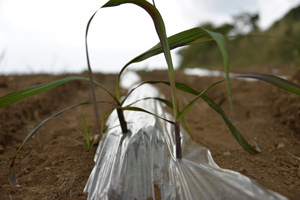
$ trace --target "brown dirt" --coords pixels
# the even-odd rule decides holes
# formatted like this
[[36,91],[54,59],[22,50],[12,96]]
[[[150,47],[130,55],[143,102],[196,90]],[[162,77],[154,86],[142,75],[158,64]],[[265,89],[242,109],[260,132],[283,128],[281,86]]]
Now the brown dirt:
[[[8,182],[9,164],[16,151],[28,133],[37,123],[68,106],[85,101],[90,99],[89,83],[74,81],[22,101],[0,109],[0,199],[86,199],[86,195],[82,192],[89,175],[94,165],[93,158],[96,148],[88,152],[80,145],[59,136],[69,137],[84,142],[84,139],[72,126],[83,130],[83,116],[86,116],[89,130],[92,135],[97,134],[92,106],[88,105],[77,107],[46,123],[20,153],[16,163],[18,179],[21,188],[12,187]],[[240,80],[232,80],[232,90],[235,113],[234,123],[250,144],[259,146],[262,150],[260,154],[253,156],[244,151],[237,143],[226,126],[221,117],[201,100],[197,102],[186,116],[186,120],[198,143],[209,148],[216,162],[220,167],[237,171],[242,173],[258,182],[262,185],[294,200],[300,199],[300,97],[275,88],[267,84],[259,82],[247,82]],[[0,96],[19,89],[61,78],[66,76],[34,75],[32,76],[1,76],[0,81]],[[186,76],[179,72],[175,74],[178,82],[183,82],[201,91],[220,78],[201,78],[194,76]],[[229,116],[231,116],[226,94],[225,84],[218,86],[207,94],[222,107]],[[114,92],[116,76],[96,74],[94,78]],[[155,71],[142,76],[146,80],[168,80],[167,71]],[[181,109],[193,96],[179,92]],[[109,96],[103,92],[97,90],[98,99],[110,100]],[[169,89],[164,86],[159,86],[162,92],[170,99]],[[108,105],[99,104],[103,113],[109,109]],[[80,76],[87,76],[85,73]],[[294,81],[299,80],[294,77]]]

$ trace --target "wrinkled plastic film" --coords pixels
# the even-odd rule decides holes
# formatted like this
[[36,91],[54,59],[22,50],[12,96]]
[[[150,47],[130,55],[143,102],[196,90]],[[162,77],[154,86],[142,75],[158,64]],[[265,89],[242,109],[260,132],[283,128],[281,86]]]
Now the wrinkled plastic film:
[[[160,193],[161,199],[167,200],[172,199],[217,199],[215,200],[224,199],[264,199],[269,200],[286,199],[286,198],[270,190],[264,188],[256,182],[241,174],[230,170],[221,169],[214,161],[209,150],[192,141],[189,135],[181,128],[183,158],[180,160],[176,160],[175,155],[174,127],[168,123],[151,115],[140,112],[124,111],[125,118],[128,123],[129,132],[123,135],[120,127],[112,128],[105,134],[101,140],[94,158],[95,164],[84,190],[88,195],[88,200],[136,199],[140,200],[155,199],[155,193]],[[157,101],[153,100],[145,100],[133,105],[154,113],[162,117],[172,120],[172,116],[164,110],[164,105]],[[134,92],[126,101],[125,105],[140,99],[147,97],[162,97],[157,89],[150,85],[143,85]],[[109,118],[107,122],[108,127],[113,127],[119,123],[115,110]],[[158,185],[159,190],[155,189]]]

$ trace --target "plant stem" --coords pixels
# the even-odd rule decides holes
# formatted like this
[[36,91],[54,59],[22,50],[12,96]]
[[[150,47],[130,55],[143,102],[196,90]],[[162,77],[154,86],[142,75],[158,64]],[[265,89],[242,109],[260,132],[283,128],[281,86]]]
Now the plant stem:
[[126,134],[128,132],[127,125],[127,124],[124,117],[123,110],[121,109],[117,109],[117,112],[118,116],[122,131],[123,134]]
[[175,135],[176,151],[176,157],[177,159],[181,159],[182,157],[181,139],[180,132],[180,124],[179,122],[175,122],[175,126],[174,124],[175,130]]

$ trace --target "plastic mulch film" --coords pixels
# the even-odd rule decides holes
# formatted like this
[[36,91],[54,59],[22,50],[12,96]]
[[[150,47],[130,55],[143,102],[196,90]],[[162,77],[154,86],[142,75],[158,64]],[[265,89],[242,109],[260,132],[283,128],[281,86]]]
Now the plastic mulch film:
[[[214,161],[209,150],[193,142],[190,137],[183,129],[181,130],[182,142],[183,156],[181,160],[177,160],[175,156],[174,133],[173,126],[166,122],[151,115],[140,112],[124,111],[125,118],[128,123],[129,133],[123,135],[119,126],[111,129],[103,137],[99,145],[94,159],[95,164],[84,190],[88,195],[88,200],[100,200],[104,199],[111,200],[117,199],[134,200],[143,200],[160,198],[165,200],[174,199],[188,200],[197,199],[209,200],[256,199],[262,199],[266,200],[277,199],[286,199],[286,198],[270,190],[264,188],[256,182],[237,172],[220,168]],[[145,100],[133,105],[155,113],[162,117],[172,120],[172,116],[164,111],[164,105],[157,101],[153,100]],[[151,96],[154,97],[162,97],[157,89],[150,85],[144,85],[131,94],[125,105],[140,99]],[[107,122],[109,127],[113,127],[119,124],[116,112],[112,114]]]

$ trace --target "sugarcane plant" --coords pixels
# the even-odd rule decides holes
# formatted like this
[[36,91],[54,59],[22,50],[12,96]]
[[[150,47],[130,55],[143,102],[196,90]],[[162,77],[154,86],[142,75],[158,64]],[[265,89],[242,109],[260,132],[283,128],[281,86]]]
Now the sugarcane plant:
[[[180,128],[182,124],[188,130],[187,124],[184,119],[184,116],[196,101],[201,98],[222,117],[224,121],[239,144],[248,152],[255,155],[259,151],[252,147],[245,139],[236,127],[234,126],[225,113],[215,102],[205,94],[216,85],[223,81],[215,82],[202,92],[197,91],[185,84],[175,82],[174,70],[170,50],[187,45],[193,45],[212,40],[216,42],[222,55],[224,61],[225,79],[227,91],[232,113],[233,109],[231,97],[229,75],[229,60],[224,37],[220,34],[198,27],[183,31],[167,38],[167,36],[163,19],[154,4],[149,3],[145,0],[111,0],[95,11],[89,20],[86,27],[85,38],[85,43],[87,63],[89,71],[89,78],[84,77],[72,76],[13,92],[4,96],[0,97],[0,107],[8,105],[34,95],[53,88],[64,83],[75,80],[86,81],[90,81],[92,96],[92,100],[76,104],[66,108],[53,115],[39,123],[27,136],[17,151],[11,162],[9,171],[10,175],[10,182],[12,185],[19,186],[16,179],[15,166],[15,160],[25,144],[35,135],[37,131],[43,124],[68,110],[78,106],[89,104],[93,103],[99,134],[102,134],[105,121],[114,109],[116,110],[120,124],[122,134],[126,134],[128,131],[127,123],[123,112],[127,111],[142,112],[153,115],[174,125],[174,133],[176,149],[176,158],[181,160],[182,156]],[[148,50],[134,58],[124,65],[118,75],[116,87],[116,94],[114,95],[106,88],[101,84],[94,80],[92,70],[90,63],[87,39],[91,22],[98,11],[103,8],[118,6],[126,3],[130,3],[138,6],[146,11],[152,19],[160,42]],[[146,81],[131,89],[124,98],[120,99],[120,78],[125,69],[133,63],[140,62],[163,52],[168,67],[169,81]],[[144,99],[140,99],[135,102],[151,99],[159,101],[165,104],[173,110],[174,121],[168,120],[146,110],[138,107],[134,107],[133,104],[125,105],[126,99],[139,87],[144,84],[162,84],[169,85],[171,89],[172,102],[166,99],[149,97]],[[262,80],[284,89],[300,95],[300,87],[294,83],[284,80],[272,75],[258,74],[245,74],[240,76]],[[181,90],[188,93],[195,95],[195,98],[190,102],[180,111],[178,107],[178,101],[177,90]],[[97,100],[95,93],[95,86],[100,87],[112,97],[113,102],[106,100]],[[111,110],[103,115],[100,126],[100,120],[98,112],[98,103],[107,103],[112,106]]]

